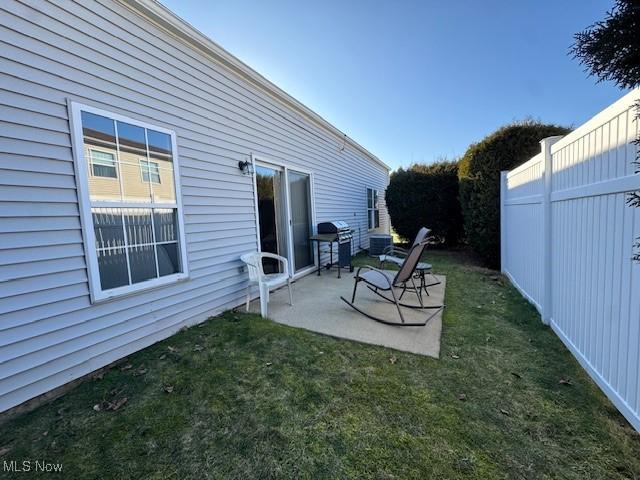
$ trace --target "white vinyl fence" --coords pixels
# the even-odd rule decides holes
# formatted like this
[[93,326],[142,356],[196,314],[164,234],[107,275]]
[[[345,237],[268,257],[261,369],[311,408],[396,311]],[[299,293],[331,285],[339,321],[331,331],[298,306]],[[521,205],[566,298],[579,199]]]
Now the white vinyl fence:
[[552,137],[541,141],[541,153],[514,170],[502,173],[501,196],[502,271],[529,301],[540,311],[543,321],[549,324],[586,370],[636,429],[640,430],[640,265],[632,260],[635,239],[640,236],[640,209],[626,205],[628,192],[640,190],[640,175],[635,173],[637,148],[632,142],[639,132],[634,105],[640,97],[640,88],[628,94],[565,137]]

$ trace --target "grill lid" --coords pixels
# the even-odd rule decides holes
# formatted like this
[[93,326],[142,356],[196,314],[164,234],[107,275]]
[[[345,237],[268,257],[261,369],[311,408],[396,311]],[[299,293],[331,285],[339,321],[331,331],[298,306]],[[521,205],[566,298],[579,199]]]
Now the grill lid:
[[322,222],[318,224],[317,230],[319,234],[332,233],[346,232],[350,232],[351,229],[347,223],[343,221],[332,221],[330,222]]

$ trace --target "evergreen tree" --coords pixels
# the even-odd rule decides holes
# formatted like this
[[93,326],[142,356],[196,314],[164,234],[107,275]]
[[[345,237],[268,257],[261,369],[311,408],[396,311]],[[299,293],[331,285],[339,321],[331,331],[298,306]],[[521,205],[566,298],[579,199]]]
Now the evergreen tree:
[[[585,30],[575,35],[575,43],[572,49],[573,56],[579,60],[589,74],[597,77],[598,81],[612,81],[621,88],[633,88],[640,85],[640,0],[616,0],[614,8],[608,12],[605,19],[592,25]],[[640,192],[634,192],[629,194],[627,201],[633,207],[640,208]],[[639,167],[636,173],[640,173],[640,150],[634,163]],[[636,106],[638,122],[640,120],[640,100]],[[634,257],[635,261],[640,261],[640,251]],[[640,147],[640,137],[634,143]],[[640,238],[637,246],[640,250]]]

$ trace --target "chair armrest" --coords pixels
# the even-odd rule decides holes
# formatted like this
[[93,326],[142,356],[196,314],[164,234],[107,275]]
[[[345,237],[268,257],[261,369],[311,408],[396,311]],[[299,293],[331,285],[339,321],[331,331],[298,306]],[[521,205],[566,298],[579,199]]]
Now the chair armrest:
[[384,256],[385,255],[400,256],[408,256],[409,252],[405,249],[392,245],[388,245],[390,246],[385,247],[383,251]]
[[258,264],[250,260],[250,257],[243,255],[240,258],[241,261],[245,264],[249,266],[256,267],[258,267]]
[[261,257],[264,258],[271,258],[277,260],[283,264],[284,269],[284,273],[286,273],[289,275],[288,261],[285,257],[275,254],[267,252],[261,252]]

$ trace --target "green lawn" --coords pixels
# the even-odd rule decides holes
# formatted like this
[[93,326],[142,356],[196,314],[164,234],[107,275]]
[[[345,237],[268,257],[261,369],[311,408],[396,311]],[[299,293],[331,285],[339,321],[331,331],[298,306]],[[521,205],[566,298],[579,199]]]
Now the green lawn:
[[[435,252],[430,255],[437,271],[447,275],[446,305],[440,360],[344,341],[276,324],[258,317],[229,312],[135,354],[99,379],[88,381],[52,403],[0,426],[2,460],[40,460],[63,463],[64,478],[373,478],[377,479],[538,478],[640,478],[640,439],[578,365],[551,330],[540,323],[537,312],[494,272],[479,268],[459,253]],[[125,400],[117,410],[109,409]]]

